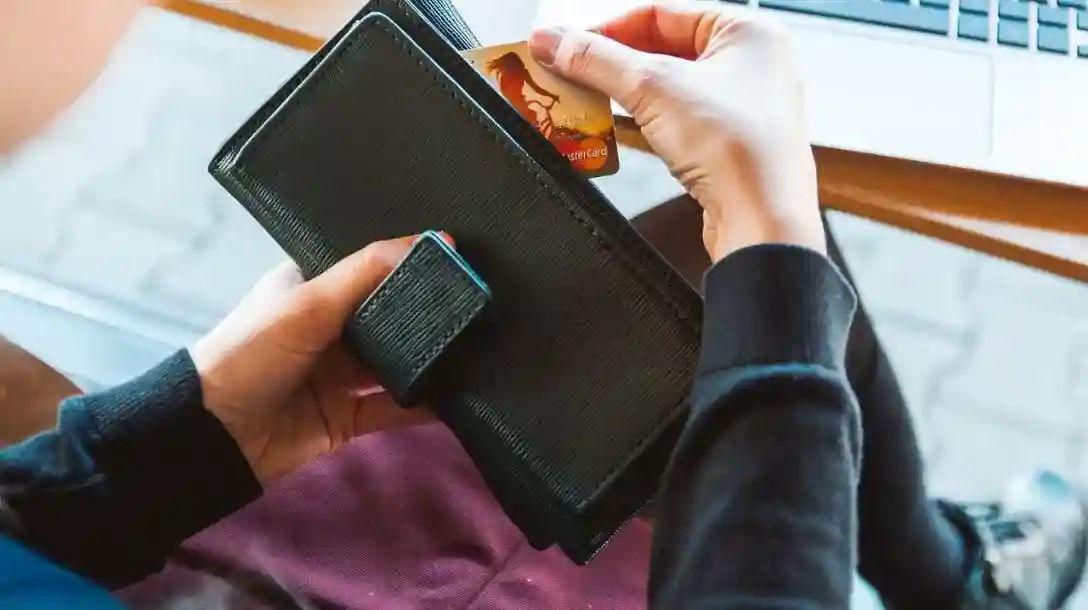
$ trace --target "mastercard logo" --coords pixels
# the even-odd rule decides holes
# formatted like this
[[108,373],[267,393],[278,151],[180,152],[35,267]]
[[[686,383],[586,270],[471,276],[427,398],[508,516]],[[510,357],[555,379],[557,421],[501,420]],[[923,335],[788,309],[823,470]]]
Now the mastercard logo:
[[584,168],[590,170],[597,170],[604,166],[608,159],[608,149],[607,145],[603,140],[596,138],[588,138],[580,142],[580,148],[583,153],[580,157],[579,164]]

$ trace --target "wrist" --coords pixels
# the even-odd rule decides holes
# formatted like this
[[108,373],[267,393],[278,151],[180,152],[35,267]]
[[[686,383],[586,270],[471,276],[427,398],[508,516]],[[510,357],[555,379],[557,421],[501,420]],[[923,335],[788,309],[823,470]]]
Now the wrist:
[[231,438],[254,474],[263,485],[266,478],[261,471],[259,457],[262,451],[254,449],[253,431],[246,425],[246,419],[230,396],[226,387],[220,381],[223,377],[222,371],[224,367],[221,359],[215,356],[219,351],[215,349],[208,337],[204,337],[188,349],[198,376],[201,388],[203,409],[217,419],[223,428]]
[[747,247],[765,244],[780,244],[800,246],[827,255],[826,239],[822,224],[818,217],[815,223],[777,223],[729,221],[720,222],[716,228],[703,233],[713,235],[712,240],[706,244],[707,251],[712,261],[716,263],[732,253]]
[[713,262],[718,262],[733,252],[751,246],[763,244],[783,244],[804,247],[825,255],[827,248],[823,220],[815,192],[779,193],[780,197],[763,196],[764,189],[734,183],[728,188],[708,189],[693,194],[703,209],[703,241],[708,254]]
[[264,463],[263,456],[267,447],[269,435],[262,436],[259,431],[245,424],[244,418],[236,416],[230,407],[219,404],[205,403],[204,408],[208,413],[218,420],[223,428],[234,442],[240,455],[244,458],[254,476],[263,488],[279,477],[276,473],[269,472],[268,465]]

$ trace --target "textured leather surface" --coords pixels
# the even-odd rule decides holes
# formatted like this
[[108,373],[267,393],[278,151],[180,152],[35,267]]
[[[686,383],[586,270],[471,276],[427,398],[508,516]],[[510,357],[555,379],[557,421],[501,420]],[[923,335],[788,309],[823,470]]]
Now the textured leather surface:
[[451,44],[473,44],[469,38],[450,31],[439,34],[431,24],[459,22],[455,17],[425,17],[403,0],[374,0],[230,139],[212,162],[211,171],[311,277],[371,241],[438,228],[453,235],[463,256],[491,287],[492,304],[463,334],[435,378],[432,406],[454,431],[509,516],[537,549],[557,544],[575,561],[585,562],[652,496],[687,411],[685,403],[698,348],[702,304],[698,295],[632,228],[625,218],[465,62]]
[[418,239],[404,259],[360,307],[344,331],[346,340],[383,386],[401,406],[412,406],[424,393],[431,368],[441,360],[447,349],[480,313],[491,297],[488,288],[436,234],[427,231]]

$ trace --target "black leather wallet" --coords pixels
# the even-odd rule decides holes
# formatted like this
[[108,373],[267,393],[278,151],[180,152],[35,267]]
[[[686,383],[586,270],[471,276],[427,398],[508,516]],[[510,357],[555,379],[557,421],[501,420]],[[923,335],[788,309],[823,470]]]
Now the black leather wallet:
[[306,276],[314,276],[372,241],[440,228],[454,237],[461,260],[429,234],[344,330],[348,343],[404,403],[427,402],[457,435],[508,515],[537,549],[558,545],[572,560],[583,564],[652,498],[683,423],[700,337],[702,299],[634,230],[626,219],[477,73],[457,52],[478,44],[448,0],[372,0],[230,138],[212,161],[211,172],[295,260]]

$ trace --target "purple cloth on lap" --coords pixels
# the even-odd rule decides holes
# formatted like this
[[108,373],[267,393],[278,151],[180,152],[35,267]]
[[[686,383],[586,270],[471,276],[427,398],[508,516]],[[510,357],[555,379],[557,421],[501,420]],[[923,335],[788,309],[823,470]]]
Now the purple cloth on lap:
[[[196,607],[250,608],[276,606],[240,592],[227,584],[250,580],[241,576],[251,572],[278,583],[298,600],[313,600],[318,607],[382,609],[387,610],[450,609],[496,610],[538,608],[592,608],[630,610],[645,607],[651,529],[645,521],[635,519],[587,567],[577,567],[556,550],[541,552],[531,548],[495,501],[477,471],[452,434],[442,424],[436,423],[367,436],[268,490],[263,498],[184,543],[182,553],[161,573],[122,591],[119,596],[135,608],[155,608],[187,598]],[[228,572],[220,578],[192,569],[193,558]]]

